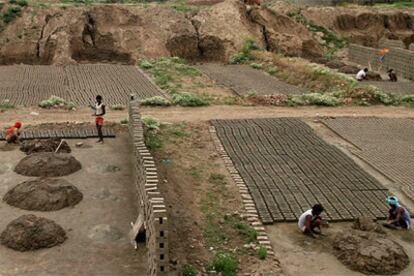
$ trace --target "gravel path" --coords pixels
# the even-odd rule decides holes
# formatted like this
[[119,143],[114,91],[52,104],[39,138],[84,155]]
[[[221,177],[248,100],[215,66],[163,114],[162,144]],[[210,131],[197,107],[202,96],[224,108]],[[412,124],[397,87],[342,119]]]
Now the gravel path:
[[301,88],[285,83],[259,70],[251,68],[250,66],[244,65],[232,65],[210,64],[203,64],[196,67],[218,83],[230,88],[241,96],[245,96],[253,92],[258,95],[289,94],[300,94],[304,92]]
[[361,216],[369,216],[377,218],[385,218],[387,213],[387,207],[384,200],[388,192],[377,180],[367,173],[339,149],[327,143],[319,137],[315,133],[308,125],[299,119],[289,118],[279,119],[225,120],[211,121],[216,128],[217,134],[229,156],[248,187],[263,223],[270,223],[282,221],[296,221],[302,213],[318,202],[324,206],[329,220],[336,221],[351,220]]

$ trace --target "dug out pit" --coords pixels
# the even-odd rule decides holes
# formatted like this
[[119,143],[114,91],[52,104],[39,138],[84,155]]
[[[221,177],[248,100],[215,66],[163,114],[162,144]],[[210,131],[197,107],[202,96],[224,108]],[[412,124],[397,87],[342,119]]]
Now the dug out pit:
[[26,210],[49,211],[59,210],[68,207],[74,206],[82,200],[83,194],[74,186],[65,180],[61,179],[55,179],[46,178],[42,179],[29,180],[16,185],[14,188],[7,192],[3,199],[6,202],[10,205],[16,207]]
[[82,168],[81,163],[69,154],[63,153],[53,153],[47,152],[45,153],[37,153],[27,156],[20,161],[16,166],[14,170],[16,173],[27,176],[44,177],[54,177],[65,176],[74,173]]
[[10,223],[2,233],[0,236],[0,240],[3,245],[18,251],[27,251],[45,248],[49,248],[63,243],[66,239],[66,234],[63,228],[54,222],[54,221],[33,215],[23,215]]

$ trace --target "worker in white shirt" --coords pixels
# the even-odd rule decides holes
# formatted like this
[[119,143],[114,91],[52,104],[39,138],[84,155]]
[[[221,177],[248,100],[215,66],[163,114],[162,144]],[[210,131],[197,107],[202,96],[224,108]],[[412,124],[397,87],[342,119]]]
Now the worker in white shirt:
[[321,223],[322,221],[321,214],[324,210],[324,208],[319,204],[315,204],[312,208],[303,213],[299,218],[298,225],[299,229],[306,235],[311,236],[309,237],[315,238],[315,234],[318,235],[322,235],[321,230]]
[[356,77],[357,81],[362,81],[366,79],[367,77],[368,68],[365,68],[361,70],[357,73]]

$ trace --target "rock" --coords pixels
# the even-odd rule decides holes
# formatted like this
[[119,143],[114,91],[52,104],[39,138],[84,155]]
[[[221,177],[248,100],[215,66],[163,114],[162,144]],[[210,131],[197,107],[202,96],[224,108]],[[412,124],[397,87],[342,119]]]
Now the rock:
[[[20,150],[24,152],[28,155],[29,155],[35,152],[55,152],[62,140],[58,139],[37,139],[35,140],[31,140],[23,141],[20,147]],[[63,141],[60,147],[58,152],[70,153],[71,152],[71,148],[69,146],[66,141]]]
[[409,259],[403,247],[397,243],[389,239],[382,235],[372,232],[365,232],[354,230],[348,230],[338,234],[335,239],[333,245],[337,258],[345,265],[351,269],[366,274],[375,274],[386,275],[397,274],[406,268],[409,264]]
[[97,225],[91,229],[88,235],[89,238],[98,242],[101,243],[111,242],[119,240],[123,236],[122,234],[117,228],[107,224],[99,224],[101,225]]
[[14,170],[15,172],[26,176],[49,177],[56,177],[68,175],[77,171],[81,169],[81,165],[79,161],[69,154],[63,153],[34,153],[34,154],[27,156],[20,161],[16,166]]
[[42,248],[49,248],[63,243],[66,239],[66,234],[62,227],[51,220],[33,215],[24,215],[8,224],[6,228],[0,236],[1,243],[6,246],[15,250],[22,251],[34,250]]
[[193,24],[197,30],[199,35],[199,48],[202,54],[202,58],[211,61],[229,61],[232,56],[240,50],[245,42],[246,38],[252,38],[259,43],[259,47],[263,47],[261,31],[259,26],[251,22],[247,16],[246,6],[241,1],[235,0],[229,0],[210,7],[209,9],[201,10],[192,20]]
[[83,147],[84,143],[80,142],[78,142],[78,144],[77,142],[75,146],[79,148],[82,147]]
[[339,60],[332,60],[328,62],[327,61],[326,66],[332,69],[338,69],[347,65],[343,62]]
[[352,74],[356,75],[361,69],[356,66],[350,65],[346,65],[342,67],[337,70],[341,73],[348,74]]
[[23,182],[19,184],[5,194],[3,200],[7,203],[12,206],[27,210],[48,211],[59,210],[67,207],[74,206],[82,200],[83,196],[81,192],[74,186],[65,180],[61,179],[52,179],[47,178],[43,179],[36,179]]
[[371,218],[367,217],[360,217],[354,222],[353,227],[354,229],[362,231],[375,232],[383,234],[385,233],[384,229],[382,229],[382,227]]
[[286,15],[279,13],[277,9],[272,6],[272,4],[266,7],[259,7],[252,9],[249,15],[252,21],[262,26],[267,42],[267,47],[269,51],[280,52],[290,56],[300,56],[308,58],[314,58],[321,57],[324,53],[323,49],[316,39],[314,39],[311,33],[305,27]]

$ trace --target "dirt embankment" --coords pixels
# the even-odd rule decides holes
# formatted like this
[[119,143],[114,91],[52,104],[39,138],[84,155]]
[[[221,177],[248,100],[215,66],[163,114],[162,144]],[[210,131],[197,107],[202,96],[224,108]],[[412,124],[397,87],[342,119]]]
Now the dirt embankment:
[[355,7],[347,8],[341,7],[337,8],[327,7],[319,7],[317,8],[308,8],[301,11],[301,14],[307,19],[317,24],[333,30],[342,37],[348,38],[351,42],[371,47],[378,47],[381,38],[385,38],[403,41],[408,49],[409,44],[414,43],[414,11],[406,10],[389,10],[370,8]]
[[0,33],[0,64],[26,63],[31,64],[66,64],[86,62],[108,62],[129,64],[135,62],[140,58],[154,58],[162,56],[179,56],[189,59],[200,59],[222,61],[228,61],[230,57],[240,49],[247,38],[254,38],[261,47],[274,51],[280,51],[290,55],[307,55],[303,48],[312,48],[311,54],[322,55],[322,50],[306,28],[271,7],[256,7],[249,9],[239,0],[229,0],[191,14],[179,12],[167,6],[154,6],[147,7],[137,6],[107,5],[62,7],[52,7],[48,9],[42,9],[31,7],[26,8],[23,15],[7,25],[4,31]]

